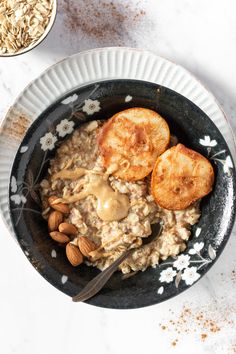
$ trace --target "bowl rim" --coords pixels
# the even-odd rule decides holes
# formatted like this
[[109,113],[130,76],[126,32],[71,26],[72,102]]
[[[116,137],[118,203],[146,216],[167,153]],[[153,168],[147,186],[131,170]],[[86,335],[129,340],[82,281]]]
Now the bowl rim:
[[[227,225],[227,229],[222,240],[220,245],[217,251],[217,255],[215,259],[205,267],[199,279],[192,284],[180,290],[180,289],[173,295],[169,295],[157,301],[153,300],[153,301],[143,305],[126,306],[114,307],[110,305],[111,304],[107,305],[102,302],[110,297],[105,294],[102,294],[102,299],[97,303],[93,303],[93,299],[85,301],[85,303],[95,306],[104,308],[115,309],[136,309],[159,304],[160,303],[168,300],[175,297],[181,293],[187,290],[196,284],[211,268],[220,257],[229,239],[235,222],[236,213],[235,202],[231,212],[231,217]],[[106,83],[118,81],[119,82],[135,82],[141,84],[147,84],[152,86],[161,87],[173,92],[178,96],[182,97],[186,101],[190,104],[190,106],[194,107],[201,111],[205,117],[204,118],[210,121],[215,127],[222,140],[224,141],[227,148],[228,152],[232,159],[233,163],[232,173],[234,197],[236,194],[236,171],[234,161],[229,147],[226,141],[218,128],[215,124],[204,111],[200,108],[193,102],[181,94],[169,88],[159,84],[147,81],[142,80],[130,79],[107,79],[86,84],[68,91],[61,97],[51,104],[46,110],[48,110],[52,107],[58,104],[63,98],[68,96],[77,91],[83,89],[87,87],[96,85],[98,83]],[[10,182],[17,157],[19,154],[20,149],[24,144],[25,139],[27,139],[29,131],[42,119],[42,114],[45,112],[41,112],[40,116],[34,120],[35,121],[31,124],[26,132],[24,137],[19,145],[16,153],[14,159],[10,175],[9,186],[9,192],[10,190]],[[34,267],[49,283],[62,292],[66,295],[71,296],[66,294],[56,281],[45,273],[37,268],[32,262],[31,258],[26,254],[26,256]],[[15,234],[22,250],[25,253],[21,243],[19,241],[15,226],[13,222],[12,215],[12,211],[10,205],[10,192],[8,200],[11,220]]]
[[32,45],[30,45],[27,47],[15,53],[0,53],[0,58],[9,58],[19,56],[29,52],[40,45],[47,37],[51,31],[55,23],[58,11],[58,0],[53,0],[52,16],[51,14],[51,16],[48,24],[40,38]]

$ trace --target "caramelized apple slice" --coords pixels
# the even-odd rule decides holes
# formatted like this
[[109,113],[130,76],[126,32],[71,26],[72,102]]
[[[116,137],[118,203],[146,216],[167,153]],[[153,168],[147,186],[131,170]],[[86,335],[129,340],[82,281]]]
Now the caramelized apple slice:
[[187,148],[183,144],[179,144],[164,152],[161,156],[158,157],[153,170],[151,186],[152,193],[157,203],[163,208],[171,210],[181,210],[186,208],[195,201],[210,193],[213,187],[214,177],[214,171],[210,162],[202,155],[192,150]]
[[151,172],[155,163],[157,157],[165,151],[169,143],[170,137],[170,133],[168,125],[164,119],[157,112],[144,108],[130,108],[116,114],[104,124],[98,137],[98,143],[103,159],[104,166],[108,169],[115,165],[114,170],[112,174],[124,180],[131,181],[141,180]]

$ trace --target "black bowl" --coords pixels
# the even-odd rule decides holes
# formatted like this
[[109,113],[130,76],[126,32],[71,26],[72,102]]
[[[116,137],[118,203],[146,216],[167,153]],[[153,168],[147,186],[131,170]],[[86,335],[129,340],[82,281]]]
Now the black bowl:
[[229,149],[220,132],[206,114],[190,101],[177,93],[162,86],[141,81],[127,80],[112,80],[92,84],[75,90],[51,105],[32,125],[27,132],[20,146],[15,158],[11,174],[11,181],[9,189],[9,198],[11,218],[16,236],[24,252],[33,265],[49,282],[69,296],[74,296],[98,273],[97,269],[83,265],[77,268],[72,267],[66,259],[64,250],[48,237],[47,225],[41,216],[40,200],[38,196],[38,184],[43,178],[47,171],[49,160],[55,153],[56,148],[72,129],[72,124],[62,120],[66,119],[74,122],[74,128],[89,120],[110,118],[113,114],[124,109],[137,106],[150,108],[161,114],[169,124],[171,132],[177,136],[179,141],[210,159],[214,165],[216,179],[213,192],[202,200],[201,205],[202,214],[199,223],[192,228],[192,236],[182,257],[177,260],[172,258],[168,259],[155,268],[148,268],[145,272],[141,272],[130,278],[123,281],[121,272],[115,273],[101,292],[87,302],[94,305],[110,308],[136,308],[158,303],[179,294],[190,286],[208,271],[219,256],[225,245],[232,229],[235,216],[235,171]]

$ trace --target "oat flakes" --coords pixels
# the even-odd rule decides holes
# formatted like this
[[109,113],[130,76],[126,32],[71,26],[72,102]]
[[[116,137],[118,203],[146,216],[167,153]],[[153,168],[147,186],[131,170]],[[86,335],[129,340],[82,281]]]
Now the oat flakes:
[[[134,251],[132,255],[120,265],[120,269],[124,274],[133,271],[144,270],[150,266],[154,267],[161,261],[170,256],[175,256],[186,249],[186,242],[191,234],[190,229],[198,220],[200,216],[199,201],[184,210],[176,211],[165,210],[156,204],[150,192],[150,178],[148,177],[140,181],[129,182],[110,176],[109,183],[113,189],[128,196],[130,203],[130,207],[127,217],[119,221],[104,221],[99,218],[96,211],[97,199],[92,195],[69,205],[70,213],[65,221],[74,224],[77,228],[78,234],[73,242],[77,245],[77,238],[82,235],[87,237],[97,245],[98,249],[86,263],[102,270],[107,267],[126,250],[131,247],[139,247],[142,243],[142,238],[147,237],[151,234],[151,224],[158,222],[163,224],[162,234],[154,241]],[[99,153],[96,137],[102,122],[84,124],[78,129],[58,148],[55,158],[51,160],[48,177],[41,182],[41,195],[43,203],[43,215],[46,220],[48,216],[47,200],[49,196],[66,197],[74,194],[86,180],[86,175],[74,181],[57,179],[52,181],[51,175],[59,172],[67,165],[71,171],[80,167],[103,173],[104,171]]]
[[1,0],[0,5],[0,54],[15,53],[34,44],[43,34],[48,24],[52,14],[53,0]]

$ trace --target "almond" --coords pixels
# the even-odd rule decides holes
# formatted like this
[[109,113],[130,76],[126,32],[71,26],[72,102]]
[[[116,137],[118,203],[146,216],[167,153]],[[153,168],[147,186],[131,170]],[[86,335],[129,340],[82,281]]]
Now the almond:
[[61,223],[59,226],[59,231],[68,235],[75,235],[73,236],[77,235],[78,232],[76,227],[72,224],[68,223]]
[[57,231],[52,231],[54,232],[50,232],[50,235],[53,240],[60,243],[66,243],[70,241],[70,238],[66,235],[62,233]]
[[78,242],[79,247],[81,252],[84,256],[89,257],[89,253],[93,251],[97,248],[94,242],[87,238],[88,237],[80,236]]
[[59,203],[53,203],[59,198],[56,196],[52,196],[48,198],[48,202],[51,207],[52,208],[58,211],[59,211],[64,214],[68,214],[70,211],[69,206],[67,204]]
[[61,212],[57,211],[53,211],[49,216],[48,221],[48,225],[49,231],[54,231],[58,230],[59,225],[62,223],[63,219],[63,214]]
[[78,247],[77,248],[74,244],[68,243],[66,246],[66,254],[69,261],[73,266],[77,266],[83,262],[83,256]]

